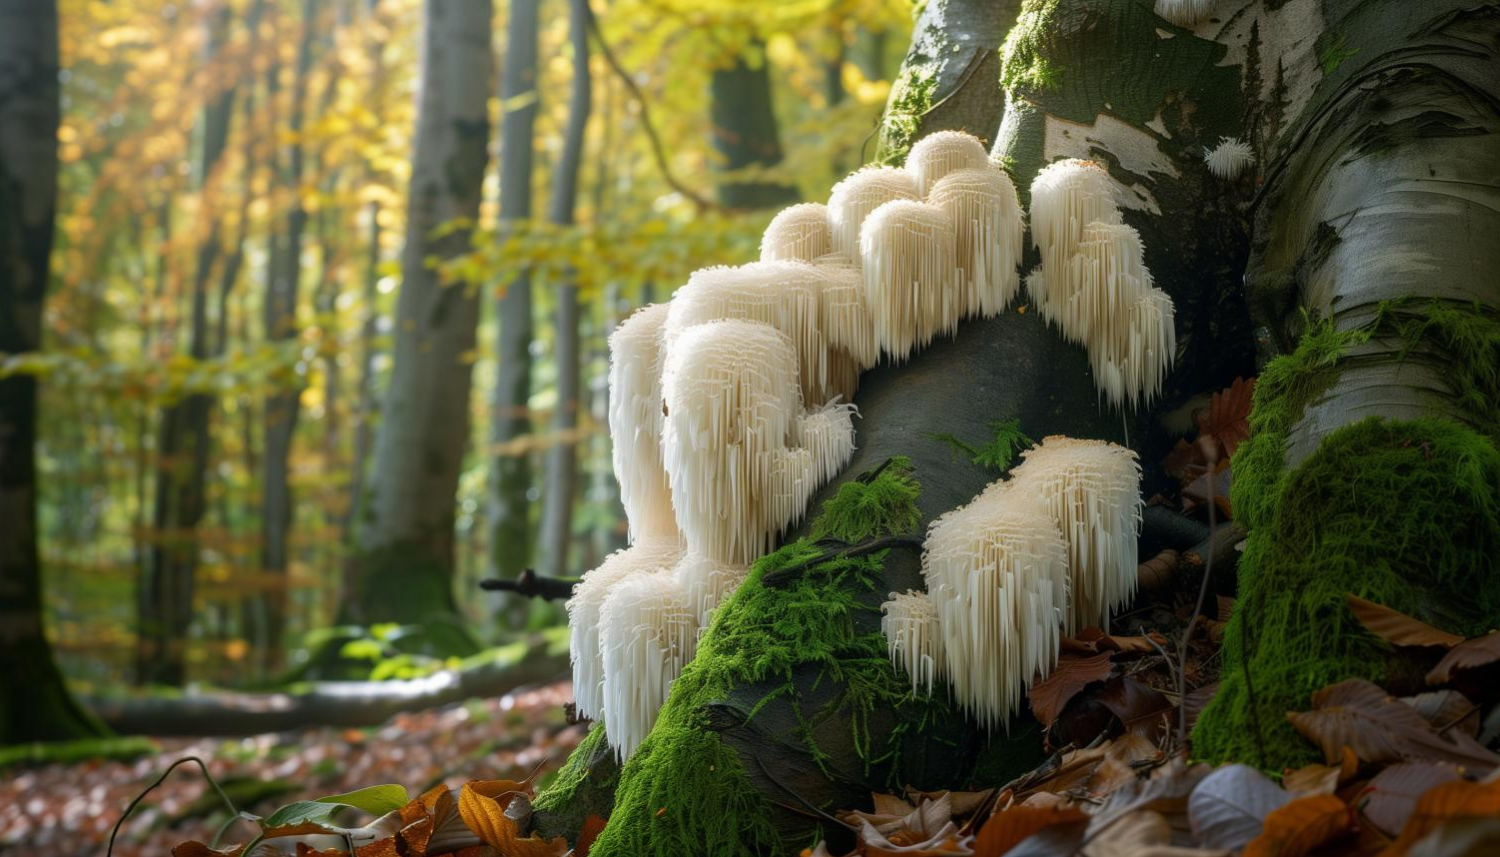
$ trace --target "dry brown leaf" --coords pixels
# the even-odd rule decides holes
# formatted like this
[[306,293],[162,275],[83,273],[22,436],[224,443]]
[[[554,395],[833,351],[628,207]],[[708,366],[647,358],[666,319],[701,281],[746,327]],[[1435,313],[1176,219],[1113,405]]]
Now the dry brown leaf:
[[1436,732],[1443,733],[1454,729],[1471,737],[1477,736],[1480,726],[1480,708],[1461,692],[1450,688],[1401,698],[1401,701],[1409,705],[1426,719]]
[[1154,741],[1159,740],[1164,732],[1170,728],[1169,722],[1174,719],[1175,707],[1162,693],[1131,677],[1124,677],[1111,680],[1097,692],[1096,699],[1120,721],[1126,732],[1142,735]]
[[1500,633],[1491,633],[1485,636],[1458,642],[1426,677],[1430,686],[1450,682],[1456,673],[1491,665],[1500,660]]
[[172,847],[171,852],[172,857],[236,857],[243,849],[243,845],[237,845],[225,850],[212,849],[200,841],[191,840]]
[[1314,795],[1295,799],[1269,813],[1264,822],[1262,833],[1248,844],[1243,853],[1244,857],[1302,857],[1325,844],[1354,831],[1354,821],[1350,807],[1337,797],[1330,795]]
[[1461,780],[1438,785],[1430,789],[1419,797],[1409,819],[1397,838],[1381,857],[1400,857],[1428,834],[1450,820],[1465,818],[1488,818],[1500,814],[1500,782],[1476,783]]
[[1345,599],[1355,618],[1370,632],[1394,645],[1405,646],[1436,646],[1451,647],[1463,642],[1462,637],[1436,628],[1394,609],[1367,600],[1349,593]]
[[1314,763],[1287,773],[1282,778],[1283,787],[1288,791],[1299,796],[1326,794],[1334,794],[1338,788],[1340,777],[1340,768],[1321,764]]
[[1066,705],[1076,694],[1089,684],[1108,678],[1114,668],[1111,662],[1112,654],[1107,652],[1091,657],[1062,657],[1053,672],[1046,678],[1033,683],[1028,695],[1032,709],[1044,728],[1049,728]]
[[1459,770],[1452,765],[1425,762],[1396,764],[1385,768],[1368,783],[1358,804],[1360,811],[1374,826],[1389,836],[1396,837],[1410,818],[1421,796],[1437,786],[1462,779]]
[[1056,824],[1087,822],[1088,816],[1076,807],[1055,805],[1049,806],[1018,805],[993,815],[980,830],[974,844],[974,857],[1001,857],[1023,840],[1040,830]]
[[1236,378],[1230,387],[1212,395],[1209,407],[1204,411],[1199,411],[1194,415],[1200,431],[1200,437],[1210,437],[1216,441],[1221,451],[1221,458],[1227,459],[1234,454],[1239,444],[1249,437],[1248,417],[1252,406],[1255,379]]
[[1342,758],[1344,748],[1348,747],[1363,761],[1378,764],[1420,760],[1447,761],[1487,772],[1500,764],[1500,758],[1463,733],[1437,734],[1426,720],[1410,706],[1388,695],[1376,685],[1360,679],[1351,679],[1313,693],[1314,711],[1287,714],[1288,719],[1299,732],[1322,749],[1329,764]]
[[591,814],[585,820],[578,835],[576,845],[574,849],[574,857],[587,857],[594,842],[606,826],[606,819],[596,814]]

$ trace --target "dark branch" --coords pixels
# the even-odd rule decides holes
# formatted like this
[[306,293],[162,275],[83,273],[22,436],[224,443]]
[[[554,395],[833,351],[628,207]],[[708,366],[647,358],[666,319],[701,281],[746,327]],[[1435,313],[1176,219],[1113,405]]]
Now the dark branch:
[[761,580],[761,585],[774,588],[790,583],[800,574],[813,566],[839,558],[863,556],[890,548],[904,548],[920,551],[923,543],[921,537],[911,536],[892,536],[872,540],[856,545],[848,545],[828,539],[822,540],[817,544],[828,546],[822,553],[803,561],[765,574]]
[[486,579],[479,582],[480,588],[489,591],[506,591],[529,597],[547,600],[564,600],[570,597],[574,586],[580,581],[575,578],[559,578],[539,575],[529,568],[522,571],[515,580]]

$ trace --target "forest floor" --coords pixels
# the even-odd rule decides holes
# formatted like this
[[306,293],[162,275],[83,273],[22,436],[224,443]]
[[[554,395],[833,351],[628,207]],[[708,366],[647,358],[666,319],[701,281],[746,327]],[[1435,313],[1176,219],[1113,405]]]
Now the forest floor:
[[[173,762],[189,756],[200,757],[240,810],[263,815],[291,801],[347,792],[380,783],[395,781],[416,795],[441,782],[455,788],[475,778],[522,779],[535,772],[542,778],[561,765],[583,736],[588,725],[567,726],[562,705],[572,700],[571,683],[561,681],[504,695],[395,717],[382,726],[366,729],[317,728],[238,739],[163,739],[161,753],[129,762],[103,761],[27,768],[0,773],[0,853],[54,857],[96,857],[104,854],[111,830],[129,804]],[[161,857],[186,840],[210,841],[230,816],[195,764],[181,766],[145,798],[122,827],[113,852],[116,857]],[[226,842],[245,841],[254,830],[243,822],[227,831]]]

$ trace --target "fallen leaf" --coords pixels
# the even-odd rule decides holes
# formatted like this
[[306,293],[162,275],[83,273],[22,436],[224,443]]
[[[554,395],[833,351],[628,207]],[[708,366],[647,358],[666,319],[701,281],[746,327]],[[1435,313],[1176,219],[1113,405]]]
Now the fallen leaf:
[[1207,685],[1193,689],[1184,696],[1180,704],[1185,709],[1186,717],[1186,726],[1189,732],[1193,729],[1198,717],[1212,700],[1220,687],[1218,681]]
[[979,831],[973,846],[975,857],[1002,857],[1018,844],[1042,829],[1058,824],[1087,822],[1088,816],[1076,807],[1055,805],[1044,807],[1021,805],[1011,807],[992,816]]
[[1478,735],[1480,724],[1480,708],[1461,692],[1450,688],[1401,698],[1401,701],[1409,705],[1427,720],[1434,730],[1440,733],[1456,730],[1472,738]]
[[1172,831],[1169,822],[1162,814],[1147,810],[1138,810],[1122,816],[1107,828],[1099,831],[1082,851],[1083,857],[1134,857],[1149,849],[1170,844]]
[[1314,711],[1287,714],[1288,719],[1298,732],[1320,747],[1329,763],[1341,758],[1344,747],[1349,747],[1362,761],[1379,764],[1421,760],[1448,761],[1486,772],[1500,764],[1500,758],[1463,733],[1437,734],[1426,720],[1410,706],[1388,695],[1376,685],[1362,679],[1352,679],[1321,689],[1313,694]]
[[1403,829],[1415,809],[1418,799],[1436,786],[1461,779],[1460,771],[1452,765],[1424,762],[1420,763],[1402,763],[1389,766],[1376,775],[1366,786],[1358,803],[1360,811],[1374,826],[1393,838]]
[[1234,764],[1219,769],[1208,775],[1188,797],[1188,816],[1196,840],[1200,845],[1210,848],[1238,851],[1262,833],[1265,820],[1271,812],[1290,802],[1293,796],[1255,769],[1243,764]]
[[1461,636],[1443,631],[1396,610],[1367,600],[1349,593],[1346,597],[1346,602],[1357,620],[1370,632],[1394,645],[1407,646],[1435,646],[1452,647],[1464,641]]
[[1313,763],[1285,774],[1282,779],[1283,789],[1296,796],[1303,796],[1321,794],[1334,794],[1338,789],[1341,771],[1339,767]]
[[461,787],[458,802],[459,812],[465,823],[484,843],[507,857],[560,857],[569,850],[566,839],[560,836],[549,842],[538,837],[520,837],[514,821],[504,813],[506,808],[515,797],[529,797],[532,793],[529,784],[509,780],[472,781]]
[[1255,379],[1236,378],[1229,388],[1213,394],[1208,408],[1194,414],[1201,436],[1213,438],[1221,449],[1221,458],[1232,457],[1239,444],[1249,437],[1248,417],[1251,411]]
[[1120,721],[1127,733],[1139,734],[1154,740],[1159,739],[1163,732],[1170,729],[1170,721],[1174,720],[1175,706],[1160,692],[1131,677],[1122,677],[1110,681],[1097,692],[1096,699]]
[[1456,673],[1491,665],[1500,660],[1500,633],[1491,633],[1485,636],[1458,642],[1426,677],[1430,685],[1442,684],[1451,681]]
[[1430,789],[1419,797],[1409,819],[1396,839],[1384,853],[1390,857],[1406,854],[1416,843],[1451,820],[1465,818],[1491,818],[1500,813],[1500,782],[1480,783],[1459,780],[1438,785]]
[[1117,788],[1139,778],[1144,768],[1162,759],[1163,755],[1155,742],[1139,734],[1128,733],[1107,743],[1105,757],[1090,779],[1088,785],[1090,791],[1099,794],[1111,793]]
[[1108,678],[1112,671],[1111,653],[1103,653],[1089,658],[1067,657],[1061,658],[1053,672],[1044,679],[1034,682],[1028,694],[1032,710],[1045,729],[1049,728],[1066,705],[1076,694],[1089,684]]
[[1242,857],[1301,857],[1324,845],[1353,831],[1354,824],[1350,807],[1333,795],[1314,795],[1295,799],[1269,813],[1264,822],[1262,833],[1247,844]]
[[1409,857],[1490,857],[1500,852],[1500,818],[1462,818],[1443,823],[1414,844],[1407,853]]
[[606,826],[606,819],[596,814],[591,814],[585,820],[580,830],[574,850],[574,857],[587,857],[594,842]]

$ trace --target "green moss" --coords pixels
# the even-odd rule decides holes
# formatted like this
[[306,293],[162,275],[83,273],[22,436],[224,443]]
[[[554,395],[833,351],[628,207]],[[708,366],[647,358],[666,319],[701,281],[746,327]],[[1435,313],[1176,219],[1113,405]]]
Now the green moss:
[[619,780],[620,768],[613,751],[608,745],[604,724],[596,723],[564,764],[542,787],[533,805],[537,813],[537,829],[542,836],[549,839],[561,835],[571,839],[578,834],[588,816],[596,814],[608,817]]
[[1052,16],[1057,12],[1058,0],[1026,0],[1017,21],[1000,49],[1001,67],[1001,85],[1007,92],[1053,88],[1059,76],[1059,69],[1054,65],[1046,48],[1046,36]]
[[930,109],[938,84],[938,77],[934,66],[916,64],[904,69],[893,85],[891,98],[882,122],[879,163],[898,167],[903,163],[920,130],[922,119]]
[[[1381,680],[1387,648],[1355,623],[1343,600],[1351,592],[1463,633],[1483,633],[1500,617],[1500,588],[1489,584],[1500,570],[1500,323],[1483,309],[1433,302],[1400,301],[1381,304],[1370,324],[1340,333],[1328,322],[1311,323],[1295,351],[1268,364],[1258,382],[1250,420],[1251,438],[1235,452],[1232,497],[1237,516],[1251,531],[1239,562],[1240,601],[1225,638],[1223,685],[1194,732],[1194,752],[1208,759],[1246,761],[1272,769],[1310,761],[1314,750],[1285,723],[1286,711],[1306,709],[1310,692],[1349,676]],[[1439,419],[1393,422],[1371,419],[1332,432],[1309,458],[1291,472],[1283,466],[1287,437],[1307,406],[1335,384],[1350,348],[1389,336],[1398,339],[1395,360],[1426,353],[1442,361],[1448,383],[1447,403],[1460,402],[1473,427]]]
[[1327,75],[1334,73],[1344,62],[1358,53],[1358,48],[1353,48],[1346,45],[1346,36],[1342,33],[1324,32],[1318,39],[1315,47],[1323,73]]
[[[869,770],[877,764],[899,771],[899,742],[904,730],[878,732],[870,727],[872,714],[894,710],[906,712],[903,721],[922,723],[921,710],[939,703],[915,698],[887,659],[885,641],[878,631],[861,630],[860,614],[874,612],[860,598],[874,591],[882,571],[883,553],[813,564],[784,585],[768,588],[759,582],[767,573],[800,563],[823,552],[812,542],[803,538],[757,561],[748,579],[718,611],[693,660],[678,678],[651,734],[623,769],[613,814],[592,852],[600,857],[613,855],[742,854],[780,853],[789,847],[772,823],[769,805],[747,778],[740,757],[706,722],[708,706],[723,706],[738,691],[754,687],[771,688],[738,713],[748,722],[773,700],[791,701],[798,728],[787,738],[817,766],[827,758],[812,739],[812,724],[834,716],[848,724],[853,745]],[[827,505],[814,530],[848,541],[911,531],[921,519],[915,503],[919,490],[906,462],[897,459],[864,482],[844,486]],[[811,668],[840,688],[830,701],[804,710],[794,672]]]
[[948,445],[955,454],[962,455],[980,468],[998,473],[1007,471],[1018,455],[1034,444],[1033,440],[1021,431],[1019,419],[991,421],[990,426],[993,436],[991,440],[979,446],[973,445],[951,434],[932,434],[932,438]]
[[869,539],[880,533],[901,534],[915,532],[921,523],[921,516],[915,505],[921,488],[912,476],[910,459],[897,456],[889,462],[876,478],[870,480],[856,479],[842,485],[833,498],[825,502],[822,512],[811,528],[811,539],[815,541],[829,537],[852,543]]
[[36,742],[0,747],[0,770],[17,765],[70,764],[91,760],[102,759],[130,761],[142,756],[153,755],[161,751],[160,745],[145,737],[132,736],[116,738],[90,738],[51,742]]

